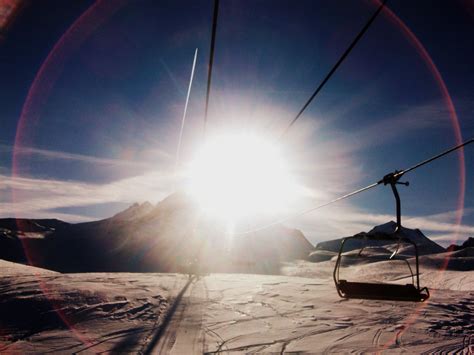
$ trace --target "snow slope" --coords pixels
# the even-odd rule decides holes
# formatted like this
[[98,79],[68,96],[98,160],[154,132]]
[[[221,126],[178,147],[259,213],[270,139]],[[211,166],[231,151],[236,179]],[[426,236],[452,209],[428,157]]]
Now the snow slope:
[[[0,272],[0,308],[1,314],[0,353],[97,353],[101,352],[130,353],[146,352],[158,329],[161,336],[153,349],[165,353],[177,354],[210,353],[291,352],[329,353],[367,352],[371,353],[386,350],[390,353],[454,352],[467,353],[474,350],[474,291],[432,290],[432,298],[424,303],[357,300],[345,300],[338,297],[327,273],[321,277],[297,277],[239,274],[213,274],[202,277],[190,284],[174,313],[167,313],[172,309],[171,305],[188,280],[187,276],[174,274],[106,273],[62,274],[2,262]],[[474,274],[452,271],[463,275],[472,284]],[[309,263],[314,268],[329,262]]]
[[47,352],[64,353],[95,353],[105,351],[138,352],[145,346],[148,339],[161,324],[164,315],[179,288],[186,283],[187,277],[183,275],[167,274],[99,274],[62,274],[7,262],[0,261],[0,353],[43,353]]

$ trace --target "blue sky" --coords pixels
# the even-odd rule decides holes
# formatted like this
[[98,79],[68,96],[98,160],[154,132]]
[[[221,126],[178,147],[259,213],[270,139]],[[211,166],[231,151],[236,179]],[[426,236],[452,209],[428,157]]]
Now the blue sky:
[[[194,85],[183,140],[183,163],[192,156],[201,139],[212,8],[212,1],[164,1],[68,2],[50,0],[30,3],[17,17],[0,43],[0,176],[0,216],[55,217],[74,222],[107,217],[136,201],[158,202],[180,186],[173,173],[175,151],[194,50],[199,49]],[[386,173],[409,166],[456,144],[450,110],[434,71],[439,72],[453,102],[463,139],[474,137],[474,45],[474,5],[472,1],[388,1],[388,7],[406,27],[402,28],[386,10],[382,13],[332,79],[280,144],[291,158],[291,165],[307,193],[296,208],[304,209],[378,180]],[[219,15],[208,132],[237,129],[256,130],[276,140],[377,6],[374,1],[252,1],[222,0]],[[400,187],[405,226],[421,228],[428,236],[446,243],[474,235],[474,146],[465,151],[466,175],[464,210],[457,211],[460,188],[459,156],[455,154],[405,176],[411,187]],[[379,187],[353,199],[286,223],[302,230],[312,242],[356,233],[394,218],[394,200],[388,188]],[[406,33],[408,28],[436,64],[434,69]],[[462,215],[461,226],[456,225],[458,215]]]

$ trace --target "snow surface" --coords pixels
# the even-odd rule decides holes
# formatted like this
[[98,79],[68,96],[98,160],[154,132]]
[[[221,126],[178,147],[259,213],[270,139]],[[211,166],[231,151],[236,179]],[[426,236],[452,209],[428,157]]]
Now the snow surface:
[[[0,308],[1,314],[0,353],[92,353],[105,352],[138,353],[146,351],[158,329],[162,333],[153,351],[163,353],[289,352],[334,353],[390,351],[414,353],[474,350],[474,282],[474,272],[450,270],[451,276],[441,278],[429,301],[421,303],[363,300],[344,300],[337,296],[331,278],[333,260],[319,263],[288,263],[284,270],[290,275],[305,274],[307,277],[236,274],[213,274],[200,277],[190,284],[174,313],[168,313],[174,301],[188,280],[187,276],[178,274],[104,273],[62,274],[6,262],[0,262]],[[387,273],[386,279],[394,278],[395,274],[385,261],[363,265],[351,265],[352,272],[369,275],[376,270]],[[440,270],[424,268],[422,277],[425,282],[431,277],[441,274]],[[456,277],[462,285],[470,285],[467,289],[448,283]]]
[[129,273],[113,274],[102,273],[80,274],[62,274],[3,261],[0,261],[0,295],[0,353],[71,353],[126,352],[137,352],[144,348],[148,339],[160,326],[164,315],[177,290],[184,285],[187,279],[186,275],[166,274],[133,274]]

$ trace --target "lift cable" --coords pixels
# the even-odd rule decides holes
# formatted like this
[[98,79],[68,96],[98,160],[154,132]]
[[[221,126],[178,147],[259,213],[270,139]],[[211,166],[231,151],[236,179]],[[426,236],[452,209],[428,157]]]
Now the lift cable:
[[383,0],[383,1],[375,13],[371,17],[346,50],[339,59],[326,76],[319,85],[314,92],[301,109],[286,128],[283,133],[281,137],[285,136],[294,124],[300,117],[313,100],[319,93],[331,77],[348,55],[365,33],[381,11],[385,5],[388,0]]
[[474,137],[460,144],[432,157],[404,170],[398,171],[385,175],[381,180],[366,186],[322,204],[302,211],[296,214],[284,218],[266,225],[242,232],[234,233],[234,235],[243,235],[253,233],[273,227],[287,221],[301,216],[332,204],[373,188],[381,184],[385,185],[395,183],[405,174],[431,162],[465,146],[474,142]]
[[[381,184],[395,184],[405,174],[444,156],[469,144],[474,142],[474,138],[462,143],[428,159],[418,163],[411,167],[400,171],[397,170],[392,173],[385,175],[381,180],[356,190],[317,206],[302,211],[298,213],[260,227],[238,233],[231,233],[234,235],[242,235],[256,232],[267,229],[297,217],[301,216],[358,194],[373,188]],[[348,55],[362,37],[385,6],[387,0],[383,0],[378,8],[352,42],[323,80],[309,99],[287,127],[282,135],[283,138],[296,121],[300,118],[303,113]],[[208,108],[211,83],[217,24],[219,5],[219,0],[214,0],[214,6],[212,30],[208,76],[204,122],[204,136],[206,132],[208,113]]]
[[435,160],[441,157],[461,148],[469,144],[474,142],[474,138],[473,138],[466,141],[461,144],[451,148],[439,154],[419,163],[411,167],[396,173],[395,177],[399,178],[406,173],[407,173],[418,168]]
[[212,73],[214,57],[215,45],[216,36],[217,24],[219,5],[219,0],[214,0],[213,20],[212,27],[212,34],[210,46],[210,53],[208,71],[207,85],[206,98],[205,106],[204,123],[204,137],[206,132],[208,116],[208,109],[211,86]]
[[249,230],[242,232],[237,233],[233,233],[233,235],[244,235],[253,233],[261,231],[278,225],[293,219],[304,215],[337,202],[343,200],[379,185],[378,183],[374,183],[367,186],[354,191],[322,204],[302,211],[298,213],[281,219],[259,227]]

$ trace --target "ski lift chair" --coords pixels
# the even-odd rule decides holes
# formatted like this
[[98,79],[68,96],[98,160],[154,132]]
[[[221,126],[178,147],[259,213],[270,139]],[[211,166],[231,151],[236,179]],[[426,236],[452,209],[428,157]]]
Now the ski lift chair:
[[[398,182],[397,172],[386,175],[381,181],[386,185],[390,184],[396,200],[397,216],[397,227],[394,233],[390,234],[383,234],[377,233],[373,235],[363,233],[350,237],[344,238],[341,243],[333,274],[335,285],[339,296],[343,298],[373,299],[382,300],[407,301],[422,302],[429,298],[429,291],[426,287],[420,288],[419,275],[419,271],[418,248],[415,242],[401,235],[401,215],[400,198],[395,184],[403,184],[408,186],[408,182],[404,183]],[[339,274],[342,256],[346,242],[353,239],[364,240],[394,241],[397,245],[396,249],[388,259],[393,260],[397,254],[401,243],[411,244],[414,248],[415,254],[415,259],[416,273],[414,274],[409,262],[405,259],[400,259],[405,261],[411,273],[412,283],[403,285],[398,284],[360,282],[354,282],[340,279]],[[362,256],[363,247],[357,256]]]

